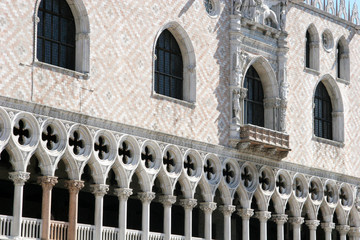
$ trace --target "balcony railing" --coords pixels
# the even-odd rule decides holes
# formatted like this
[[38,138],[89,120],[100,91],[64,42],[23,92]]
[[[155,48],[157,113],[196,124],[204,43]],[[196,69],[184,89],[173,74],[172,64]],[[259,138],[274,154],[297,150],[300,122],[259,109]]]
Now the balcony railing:
[[66,222],[55,221],[51,221],[50,226],[50,239],[62,240],[66,240],[67,238],[68,227],[68,223]]
[[0,215],[0,237],[10,236],[11,222],[12,224],[13,217],[11,216]]
[[41,223],[42,221],[38,219],[28,218],[22,218],[21,227],[21,237],[22,237],[26,239],[40,239],[41,235]]
[[256,154],[265,154],[268,156],[272,156],[275,158],[281,158],[285,157],[290,150],[289,145],[289,135],[285,133],[261,127],[248,124],[249,125],[242,125],[240,128],[240,141],[238,145],[238,149],[245,151],[250,151]]

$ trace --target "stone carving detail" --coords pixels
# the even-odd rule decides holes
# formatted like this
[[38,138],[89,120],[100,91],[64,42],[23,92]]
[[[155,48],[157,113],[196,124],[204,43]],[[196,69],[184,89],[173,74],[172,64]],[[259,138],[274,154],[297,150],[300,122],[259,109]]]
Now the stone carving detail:
[[67,188],[68,189],[70,193],[75,193],[77,194],[84,186],[84,181],[78,180],[67,180],[69,181],[65,181],[65,188]]
[[238,209],[237,212],[238,215],[244,219],[250,219],[254,214],[254,210],[252,209]]
[[326,12],[333,13],[333,14],[335,13],[334,0],[328,0],[327,3],[326,8]]
[[165,206],[169,206],[173,205],[176,201],[176,196],[168,195],[162,195],[164,196],[160,196],[159,199],[160,203],[161,203]]
[[14,183],[14,185],[19,186],[23,186],[25,183],[29,178],[30,177],[30,173],[26,172],[22,172],[18,171],[20,172],[10,172],[9,175],[9,179],[13,181]]
[[272,218],[275,223],[278,224],[283,224],[288,221],[288,215],[284,214],[274,214]]
[[133,190],[129,188],[116,188],[118,189],[114,189],[114,192],[116,196],[118,196],[119,199],[127,200],[133,193]]
[[91,185],[91,189],[93,194],[96,196],[104,196],[107,192],[109,190],[109,186],[104,184],[93,184],[95,185]]
[[261,222],[269,220],[271,217],[271,212],[265,211],[259,211],[255,213],[255,217],[259,219],[260,221]]
[[190,209],[192,210],[195,206],[196,208],[197,202],[197,200],[195,199],[181,199],[180,201],[180,205],[185,209]]
[[202,202],[204,203],[200,203],[200,209],[206,213],[212,213],[216,208],[216,203],[214,202]]
[[356,194],[355,201],[354,203],[357,210],[358,211],[360,212],[360,187],[358,187],[357,190]]
[[240,86],[242,77],[243,77],[243,69],[247,62],[249,57],[248,54],[243,51],[242,51],[239,49],[237,49],[236,52],[233,53],[233,78],[232,85],[236,86]]
[[356,3],[357,2],[354,2],[352,11],[351,15],[351,19],[350,19],[352,23],[359,24],[360,22],[359,18],[358,7]]
[[264,4],[263,0],[258,0],[258,9],[256,12],[257,16],[258,16],[259,20],[258,22],[264,25],[268,25],[277,28],[275,29],[279,29],[279,23],[277,19],[277,17],[274,11],[270,9],[270,8],[268,5]]
[[308,226],[310,230],[316,230],[319,225],[320,225],[320,221],[318,220],[307,220],[305,221],[307,226]]
[[233,14],[237,15],[241,15],[241,10],[242,0],[234,0],[233,3]]
[[230,215],[234,212],[235,212],[236,208],[235,206],[231,205],[223,205],[219,207],[219,209],[225,216],[229,216]]
[[347,20],[347,14],[346,9],[345,0],[340,0],[340,3],[339,8],[337,14],[338,17],[342,18],[344,15],[344,19]]
[[51,176],[42,176],[38,177],[38,184],[40,184],[41,185],[43,189],[51,190],[58,182],[57,177]]
[[138,192],[139,200],[140,198],[141,202],[146,203],[146,202],[150,203],[155,197],[155,193],[153,192],[140,192],[139,194]]
[[286,9],[283,7],[280,14],[280,27],[281,31],[285,31],[286,25]]
[[241,90],[237,89],[233,91],[233,123],[240,124],[240,115],[241,111],[240,98],[240,91]]
[[294,225],[300,225],[304,223],[304,218],[302,217],[291,217],[290,219],[289,217],[289,222]]

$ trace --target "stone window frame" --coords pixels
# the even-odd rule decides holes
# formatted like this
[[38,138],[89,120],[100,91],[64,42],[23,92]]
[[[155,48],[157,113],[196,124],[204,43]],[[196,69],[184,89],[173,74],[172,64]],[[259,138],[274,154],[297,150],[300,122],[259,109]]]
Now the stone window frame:
[[[163,99],[174,102],[193,108],[196,103],[196,58],[194,48],[189,36],[183,27],[179,23],[175,22],[169,22],[161,27],[158,31],[155,37],[153,44],[153,52],[152,81],[152,96],[159,99]],[[183,99],[181,100],[163,95],[159,94],[155,92],[155,78],[156,44],[160,35],[165,30],[169,30],[176,40],[180,48],[183,60]]]
[[315,97],[315,93],[319,82],[322,82],[325,86],[328,93],[330,97],[332,106],[332,140],[327,139],[315,136],[314,129],[315,128],[314,123],[314,111],[312,111],[312,132],[313,140],[324,143],[329,144],[336,146],[342,147],[344,142],[344,130],[345,132],[344,125],[344,107],[343,102],[342,95],[335,79],[329,74],[325,74],[324,76],[320,77],[313,89],[312,104],[313,110],[315,106],[314,101]]
[[[346,84],[350,84],[350,59],[349,55],[350,51],[348,43],[344,36],[341,36],[337,42],[336,47],[335,55],[336,63],[336,73],[337,81],[342,82]],[[338,46],[341,45],[342,49],[340,56],[338,54]],[[339,71],[339,67],[340,69],[340,74]]]
[[[305,35],[304,59],[304,69],[308,71],[313,71],[311,70],[319,71],[320,67],[319,65],[320,63],[319,47],[320,41],[319,34],[314,24],[312,23],[311,23],[306,30]],[[309,54],[309,66],[307,66],[307,41],[306,36],[308,32],[311,40],[309,44],[310,45]]]
[[38,15],[38,11],[40,4],[42,0],[37,0],[35,4],[34,15],[33,17],[34,21],[33,50],[33,63],[34,65],[51,69],[52,68],[69,75],[81,76],[86,79],[88,77],[90,70],[90,36],[89,38],[90,30],[90,24],[87,11],[85,6],[82,0],[66,0],[66,1],[70,8],[74,18],[76,31],[75,34],[75,70],[66,69],[58,66],[38,61],[37,56],[37,28],[39,21]]

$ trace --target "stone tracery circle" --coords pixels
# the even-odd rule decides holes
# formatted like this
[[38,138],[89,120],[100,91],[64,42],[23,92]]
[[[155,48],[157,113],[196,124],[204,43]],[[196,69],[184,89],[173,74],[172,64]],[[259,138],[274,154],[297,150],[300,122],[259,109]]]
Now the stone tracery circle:
[[320,179],[317,177],[312,177],[309,182],[309,195],[310,199],[314,202],[320,203],[323,200],[324,194],[323,188]]
[[31,114],[23,112],[20,112],[14,116],[11,127],[12,137],[13,139],[15,144],[21,149],[27,151],[36,148],[39,141],[40,132],[40,128],[38,123],[34,116]]
[[41,130],[41,140],[40,142],[43,148],[44,149],[51,155],[59,155],[61,152],[65,150],[67,139],[67,135],[65,127],[62,122],[59,121],[55,119],[48,119],[42,123]]
[[116,140],[114,136],[111,132],[104,130],[98,130],[95,134],[92,145],[95,158],[101,163],[104,164],[104,161],[110,161],[110,162],[114,160],[116,156]]
[[290,195],[292,190],[291,183],[291,178],[288,172],[283,170],[279,170],[276,176],[275,181],[275,188],[278,194],[279,193],[281,195],[285,195],[289,196]]
[[93,147],[91,134],[88,128],[84,126],[79,124],[76,124],[72,126],[69,130],[67,142],[67,146],[70,153],[75,159],[83,161],[88,159],[90,157]]
[[185,153],[183,163],[183,169],[184,171],[190,179],[193,178],[200,178],[202,173],[202,168],[203,166],[201,157],[199,153],[195,150],[190,149]]
[[249,163],[245,163],[241,168],[241,172],[240,177],[242,183],[245,189],[250,192],[254,192],[256,190],[259,179],[257,170],[256,169],[253,165]]
[[164,148],[162,156],[162,166],[165,172],[169,175],[173,177],[175,176],[179,176],[183,168],[183,160],[182,162],[183,157],[179,148],[173,145],[168,145]]
[[221,166],[220,161],[217,156],[216,156],[213,154],[209,154],[205,156],[203,170],[203,174],[206,179],[210,184],[215,185],[219,183],[221,177],[221,173],[222,169]]
[[295,197],[299,199],[306,199],[306,198],[308,194],[308,185],[306,180],[304,176],[304,175],[297,173],[299,174],[296,174],[293,180],[293,192]]
[[160,169],[161,163],[161,156],[162,156],[160,148],[157,143],[151,140],[147,140],[142,144],[140,154],[140,163],[143,167],[148,173],[152,173],[156,172]]
[[135,169],[139,162],[140,158],[140,148],[137,142],[133,137],[128,135],[124,135],[119,139],[117,147],[117,155],[121,164],[122,165],[127,169]]
[[0,142],[3,147],[8,141],[11,135],[12,130],[11,125],[11,121],[9,116],[7,112],[2,108],[0,108]]
[[268,193],[271,192],[273,192],[275,188],[275,177],[271,169],[272,168],[266,167],[268,166],[264,166],[260,169],[259,174],[259,185],[261,190]]
[[234,189],[239,185],[240,181],[240,169],[237,162],[233,159],[228,159],[224,161],[222,171],[223,178],[225,182],[229,188]]

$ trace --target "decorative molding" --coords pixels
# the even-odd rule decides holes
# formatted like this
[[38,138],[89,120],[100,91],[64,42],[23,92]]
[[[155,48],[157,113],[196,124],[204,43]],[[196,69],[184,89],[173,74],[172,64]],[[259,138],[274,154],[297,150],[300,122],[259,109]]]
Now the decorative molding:
[[15,186],[23,186],[25,183],[30,177],[30,173],[26,172],[16,171],[18,172],[10,172],[9,175],[9,179],[13,181]]
[[65,181],[65,188],[67,188],[71,194],[72,193],[78,194],[80,190],[84,187],[84,181],[78,180],[69,180]]
[[121,200],[128,200],[129,197],[133,194],[133,190],[129,188],[117,188],[115,189],[114,190],[114,194]]

